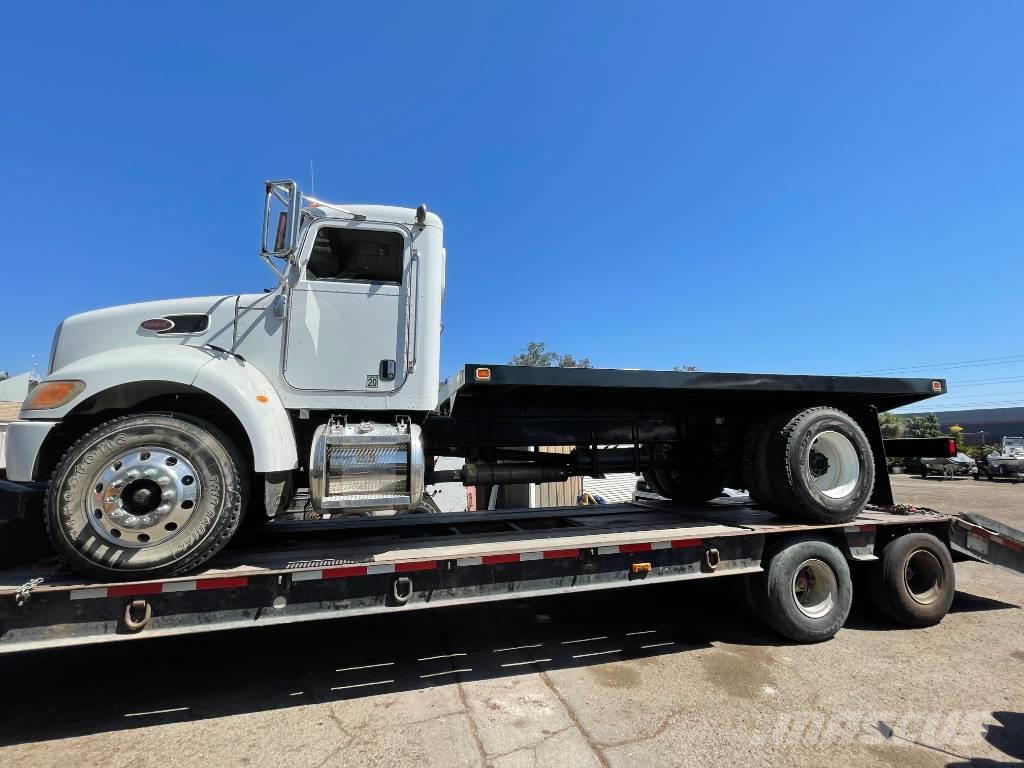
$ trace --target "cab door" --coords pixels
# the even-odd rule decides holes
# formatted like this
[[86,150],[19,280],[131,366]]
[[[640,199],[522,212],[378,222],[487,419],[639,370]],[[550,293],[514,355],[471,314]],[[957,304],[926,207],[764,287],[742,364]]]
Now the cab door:
[[407,291],[405,286],[411,252],[409,233],[403,227],[362,221],[321,221],[311,225],[300,252],[301,274],[291,293],[283,376],[289,385],[299,390],[392,392],[402,386],[406,376],[405,331]]

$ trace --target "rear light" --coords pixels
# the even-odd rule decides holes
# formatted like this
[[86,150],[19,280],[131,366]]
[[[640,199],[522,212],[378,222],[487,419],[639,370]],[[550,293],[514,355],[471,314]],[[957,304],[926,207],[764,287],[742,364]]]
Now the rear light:
[[475,371],[475,379],[478,381],[490,381],[491,377],[491,372],[490,368],[484,367],[478,367]]
[[948,440],[948,456],[953,457],[958,454],[956,441],[953,437]]
[[66,404],[72,400],[85,389],[85,383],[77,380],[68,380],[66,381],[47,381],[36,386],[31,392],[21,408],[25,410],[39,410],[57,408]]

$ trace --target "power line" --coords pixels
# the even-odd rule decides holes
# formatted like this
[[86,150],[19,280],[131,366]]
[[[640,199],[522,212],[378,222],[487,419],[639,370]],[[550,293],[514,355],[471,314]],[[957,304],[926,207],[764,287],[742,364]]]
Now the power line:
[[[980,410],[1019,407],[1024,405],[1024,400],[1009,400],[1007,401],[981,401],[965,403],[939,403],[934,407],[928,409],[917,411],[906,411],[900,412],[908,415],[935,412],[940,412],[946,410],[956,411],[967,410]],[[904,407],[918,407],[922,404],[916,403],[911,406]]]
[[992,397],[1005,398],[1024,396],[1024,392],[1018,391],[1012,392],[974,393],[960,396],[960,397],[945,395],[942,396],[942,402],[955,402],[961,400],[966,400],[975,401]]
[[876,373],[888,373],[931,370],[942,368],[954,368],[981,367],[989,365],[1000,365],[1024,362],[1024,353],[1018,353],[1013,355],[998,357],[925,364],[894,368],[865,370],[850,372],[841,375],[854,375]]
[[964,380],[948,380],[947,384],[959,387],[967,387],[1010,383],[1024,380],[1024,376],[1012,376],[1010,377],[984,379]]

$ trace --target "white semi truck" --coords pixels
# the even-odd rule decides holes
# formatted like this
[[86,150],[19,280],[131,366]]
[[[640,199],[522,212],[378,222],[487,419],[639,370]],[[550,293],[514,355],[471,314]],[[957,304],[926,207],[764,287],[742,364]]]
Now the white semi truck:
[[[423,602],[404,571],[418,571],[430,603],[516,594],[501,578],[545,590],[623,585],[637,580],[776,571],[762,591],[789,637],[818,640],[839,628],[848,608],[847,560],[897,558],[889,603],[934,622],[948,609],[952,579],[947,519],[858,518],[869,503],[886,508],[893,503],[876,413],[946,392],[943,380],[515,367],[482,363],[465,364],[442,383],[439,368],[445,257],[442,221],[425,208],[329,204],[302,195],[293,181],[266,182],[261,253],[278,282],[266,293],[180,299],[112,307],[69,317],[56,330],[46,376],[31,392],[7,436],[8,487],[46,488],[42,515],[55,552],[81,577],[44,578],[36,572],[7,571],[1,584],[25,607],[31,594],[71,595],[67,618],[55,629],[56,607],[0,613],[0,638],[31,645],[40,631],[70,638],[79,626],[86,637],[150,625],[136,600],[110,624],[110,604],[136,595],[166,595],[167,628],[216,625],[209,612],[247,615],[249,603],[307,595],[310,615]],[[460,481],[488,499],[492,488],[625,471],[644,476],[649,487],[672,502],[654,512],[642,503],[590,513],[587,536],[565,539],[566,527],[583,526],[575,510],[506,510],[449,519],[422,513],[425,486]],[[292,540],[273,542],[284,521],[272,522],[297,504],[331,519],[307,524],[327,549],[299,558]],[[367,549],[366,535],[406,529],[441,550]],[[208,596],[184,594],[242,584],[261,586],[239,605],[210,607]],[[355,574],[376,591],[353,604],[331,592],[333,579]],[[708,504],[726,486],[748,489],[753,501],[745,508]],[[211,562],[244,526],[256,522],[239,541],[262,535],[258,557],[240,543]],[[240,557],[260,574],[225,576],[216,569]],[[436,469],[438,457],[460,457],[461,469]],[[922,455],[921,446],[901,448],[893,441],[889,454]],[[643,562],[626,562],[632,552],[649,552]],[[914,602],[915,583],[930,599]]]

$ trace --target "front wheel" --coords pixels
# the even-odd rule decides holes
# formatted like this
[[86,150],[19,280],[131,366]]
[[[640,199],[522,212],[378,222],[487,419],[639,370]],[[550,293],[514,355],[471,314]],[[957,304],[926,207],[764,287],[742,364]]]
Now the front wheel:
[[148,413],[113,419],[89,431],[64,454],[51,477],[46,499],[46,522],[51,541],[63,559],[76,571],[102,579],[141,579],[172,575],[196,568],[219,552],[238,529],[247,489],[244,459],[228,437],[211,424],[182,414]]

